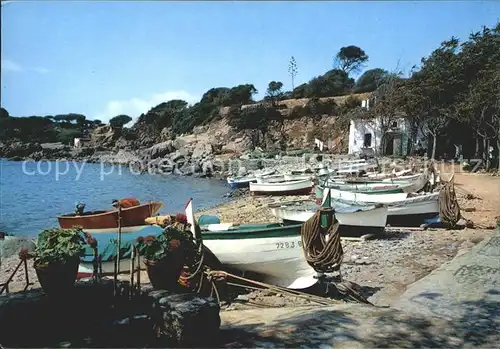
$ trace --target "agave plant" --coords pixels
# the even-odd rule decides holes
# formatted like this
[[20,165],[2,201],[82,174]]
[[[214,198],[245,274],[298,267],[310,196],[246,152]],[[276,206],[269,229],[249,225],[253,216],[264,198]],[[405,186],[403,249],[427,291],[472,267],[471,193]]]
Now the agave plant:
[[34,254],[35,262],[35,266],[42,267],[52,264],[64,264],[71,260],[81,257],[84,253],[85,245],[89,239],[88,235],[84,234],[81,228],[64,229],[58,228],[53,228],[42,231],[39,235],[37,246]]

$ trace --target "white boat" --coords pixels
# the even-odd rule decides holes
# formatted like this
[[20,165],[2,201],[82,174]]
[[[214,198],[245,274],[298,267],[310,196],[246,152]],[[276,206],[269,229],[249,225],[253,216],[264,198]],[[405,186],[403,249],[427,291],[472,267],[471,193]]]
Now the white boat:
[[391,189],[387,185],[395,186],[392,189],[399,189],[405,193],[412,193],[420,191],[428,181],[426,174],[417,174],[415,175],[407,176],[396,178],[390,178],[379,180],[371,180],[363,178],[348,179],[348,178],[329,180],[327,182],[327,186],[340,190],[353,191],[375,191],[378,189]]
[[[279,286],[297,289],[303,289],[313,286],[317,281],[317,274],[307,263],[303,254],[300,231],[303,224],[286,225],[282,224],[248,224],[238,225],[230,223],[215,223],[201,226],[204,244],[217,258],[228,271],[238,270],[250,275],[254,279]],[[104,275],[113,275],[114,269],[114,260],[117,250],[113,240],[117,235],[113,233],[94,235],[98,241],[99,251],[101,259],[100,267]],[[139,229],[133,234],[123,234],[121,251],[128,251],[138,236],[156,235],[164,232],[160,226],[152,225],[143,229]],[[89,277],[93,275],[92,253],[87,251],[84,262],[79,265],[78,278]],[[130,269],[130,253],[125,253],[120,262],[120,271],[127,274]],[[195,222],[192,205],[190,200],[186,208],[186,214],[189,222]],[[141,262],[141,270],[146,268]]]
[[250,182],[255,182],[258,180],[254,177],[252,176],[249,176],[245,177],[229,177],[227,178],[227,182],[233,189],[240,188],[248,187]]
[[253,173],[253,174],[256,178],[266,176],[273,175],[276,171],[275,169],[271,169],[267,168],[269,169],[264,169],[258,170],[254,172]]
[[227,182],[233,189],[240,188],[248,187],[250,182],[257,182],[258,178],[260,178],[271,175],[276,171],[273,169],[266,169],[264,170],[258,171],[251,175],[244,176],[238,177],[227,177]]
[[[249,224],[235,225],[226,223],[223,227],[219,224],[212,224],[201,226],[204,245],[213,253],[224,266],[244,272],[250,273],[259,280],[274,285],[296,289],[306,289],[317,283],[317,274],[308,264],[304,258],[300,233],[302,224],[287,225],[277,224]],[[195,223],[191,199],[186,208],[186,214],[189,223]],[[211,229],[215,227],[220,230]]]
[[292,174],[284,174],[284,180],[287,181],[306,180],[313,180],[315,176],[312,174],[298,174],[300,175]]
[[[335,210],[335,218],[339,221],[343,232],[352,231],[356,231],[362,233],[377,233],[383,231],[387,223],[388,207],[385,205],[360,206],[348,205],[336,202],[331,203]],[[309,202],[286,202],[284,203],[279,203],[269,206],[273,215],[278,218],[284,221],[297,222],[304,222],[311,218],[316,212],[319,207],[315,203]]]
[[336,173],[339,174],[349,174],[358,173],[362,171],[368,171],[368,170],[376,168],[377,166],[376,164],[366,163],[357,163],[359,164],[355,164],[339,167]]
[[404,193],[373,195],[341,191],[329,188],[332,199],[345,204],[357,206],[364,205],[370,206],[376,203],[388,204],[388,212],[387,223],[390,225],[407,226],[424,223],[425,220],[434,218],[439,215],[439,192],[415,195]]
[[381,179],[392,178],[396,178],[408,175],[410,175],[412,171],[411,169],[407,169],[407,170],[398,171],[394,171],[391,173],[367,173],[367,177],[371,179]]
[[306,195],[310,193],[314,184],[311,180],[297,180],[299,181],[294,181],[275,183],[250,183],[250,192],[255,195]]
[[263,224],[257,225],[248,224],[237,226],[231,229],[216,231],[203,231],[204,244],[210,249],[223,265],[233,269],[254,274],[261,281],[279,286],[298,289],[310,287],[316,283],[315,272],[306,262],[303,253],[300,232],[301,224],[291,225],[271,224],[267,225]]
[[285,181],[285,175],[281,174],[276,174],[272,175],[269,175],[256,177],[257,181],[255,182],[260,183],[276,183]]
[[408,193],[399,193],[379,194],[375,195],[362,193],[358,193],[329,188],[325,188],[324,190],[330,190],[332,200],[340,199],[357,203],[380,203],[387,204],[395,202],[404,200],[408,197]]

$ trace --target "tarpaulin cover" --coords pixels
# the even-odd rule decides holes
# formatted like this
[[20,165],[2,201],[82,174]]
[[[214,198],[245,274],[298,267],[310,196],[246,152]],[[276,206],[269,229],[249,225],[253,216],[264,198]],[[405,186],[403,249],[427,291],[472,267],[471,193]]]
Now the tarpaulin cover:
[[[95,232],[91,234],[97,241],[98,253],[102,262],[113,261],[117,254],[118,231],[114,232],[109,232],[97,233]],[[136,232],[121,233],[120,258],[130,258],[132,245],[135,244],[138,237],[145,237],[149,235],[157,236],[163,233],[163,228],[154,225],[150,226],[147,226]],[[94,259],[93,251],[91,247],[87,245],[85,249],[85,255],[81,259],[82,262],[88,263],[92,263]]]

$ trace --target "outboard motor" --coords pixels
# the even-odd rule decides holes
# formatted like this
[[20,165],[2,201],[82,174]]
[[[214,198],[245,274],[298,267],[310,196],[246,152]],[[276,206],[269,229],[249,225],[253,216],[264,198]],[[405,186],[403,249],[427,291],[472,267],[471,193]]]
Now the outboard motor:
[[75,210],[75,214],[79,216],[82,215],[84,215],[84,209],[86,205],[83,203],[78,203],[76,206]]

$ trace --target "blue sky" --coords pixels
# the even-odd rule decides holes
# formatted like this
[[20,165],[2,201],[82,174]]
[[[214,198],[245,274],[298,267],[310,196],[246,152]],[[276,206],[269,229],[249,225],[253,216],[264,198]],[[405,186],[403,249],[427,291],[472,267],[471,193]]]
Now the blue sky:
[[298,66],[297,85],[332,68],[333,57],[340,47],[353,44],[362,47],[370,57],[368,68],[381,67],[392,71],[398,67],[407,71],[446,39],[454,35],[463,38],[483,25],[492,26],[500,19],[500,2],[459,1],[455,2],[183,2],[138,1],[85,2],[63,1],[12,1],[3,5],[1,14],[2,106],[15,116],[50,115],[73,112],[104,120],[124,112],[134,118],[151,107],[171,98],[182,98],[192,102],[197,101],[207,89],[253,82],[262,97],[270,80],[281,80],[288,90],[292,85],[287,70],[289,58],[295,56]]

